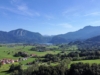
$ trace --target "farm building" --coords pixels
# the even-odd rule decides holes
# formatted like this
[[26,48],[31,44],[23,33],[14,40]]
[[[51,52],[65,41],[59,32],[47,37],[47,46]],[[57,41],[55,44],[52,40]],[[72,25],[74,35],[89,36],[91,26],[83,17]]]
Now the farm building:
[[4,59],[0,60],[0,61],[2,64],[2,65],[6,64],[10,64],[15,62],[19,62],[17,60],[9,59]]

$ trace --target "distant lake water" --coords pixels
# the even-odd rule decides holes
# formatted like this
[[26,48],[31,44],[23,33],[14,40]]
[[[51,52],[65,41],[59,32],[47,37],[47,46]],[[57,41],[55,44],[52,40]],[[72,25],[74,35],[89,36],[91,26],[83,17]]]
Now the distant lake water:
[[52,45],[54,44],[51,43],[39,43],[41,44]]

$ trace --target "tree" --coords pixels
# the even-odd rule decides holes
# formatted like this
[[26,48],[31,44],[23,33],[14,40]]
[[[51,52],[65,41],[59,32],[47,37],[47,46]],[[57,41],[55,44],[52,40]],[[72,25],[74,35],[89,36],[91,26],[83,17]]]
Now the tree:
[[0,69],[2,66],[2,62],[0,62]]

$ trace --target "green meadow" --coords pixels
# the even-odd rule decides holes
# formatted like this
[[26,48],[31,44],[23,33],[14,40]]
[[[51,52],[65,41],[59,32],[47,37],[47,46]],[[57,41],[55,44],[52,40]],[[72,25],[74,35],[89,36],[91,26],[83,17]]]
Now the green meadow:
[[76,63],[80,62],[92,64],[95,63],[100,64],[100,59],[95,59],[97,60],[86,60],[74,61],[70,62],[72,63]]
[[[50,52],[50,50],[43,52],[34,51],[30,50],[33,46],[25,46],[23,49],[23,46],[15,46],[13,47],[3,46],[1,47],[0,48],[0,60],[3,59],[17,59],[20,57],[15,57],[13,56],[15,53],[20,51],[25,52],[29,54],[36,54],[38,56],[43,56],[47,54],[57,54],[61,52],[62,51],[58,50],[53,51],[51,50]],[[0,68],[0,75],[7,75],[9,74],[5,74],[7,73],[5,71],[9,70],[11,64],[4,64],[6,65],[2,65]],[[75,61],[71,61],[71,63],[69,64],[81,62],[86,63],[91,63],[89,64],[95,63],[99,64],[100,63],[100,59],[96,59],[98,60],[85,60]],[[29,67],[25,65],[26,63],[31,62],[35,60],[36,59],[31,57],[29,58],[28,59],[28,60],[23,61],[15,63],[13,64],[17,64],[22,63],[23,64],[22,68],[23,66],[23,69],[27,69],[25,68]],[[51,47],[47,47],[50,48],[59,48],[56,46],[49,46]],[[51,63],[51,65],[55,66],[55,65],[59,63]],[[66,51],[66,53],[69,53],[71,51]],[[46,63],[41,63],[44,64]]]
[[[12,47],[8,47],[4,46],[2,47],[0,47],[0,59],[5,58],[9,58],[16,59],[18,58],[12,56],[15,54],[15,53],[20,51],[25,52],[29,54],[36,54],[38,56],[44,56],[44,55],[49,53],[52,54],[56,54],[62,51],[54,51],[56,52],[52,51],[47,51],[43,52],[33,51],[29,50],[34,46],[26,46],[24,49],[23,46]],[[9,53],[10,53],[10,54],[9,55]]]
[[[29,54],[36,54],[38,56],[43,56],[49,53],[50,54],[56,54],[60,52],[62,52],[57,50],[58,51],[47,51],[43,52],[33,51],[29,50],[34,46],[25,46],[23,49],[23,46],[15,46],[13,47],[3,46],[1,47],[0,48],[0,60],[5,59],[13,59],[15,60],[22,57],[14,57],[13,55],[18,52],[20,51],[25,52]],[[0,75],[5,75],[6,74],[5,71],[7,71],[9,68],[11,64],[4,64],[6,65],[2,65],[0,69]],[[35,58],[28,58],[27,60],[15,63],[13,64],[17,64],[20,63],[24,64],[23,68],[26,68],[28,66],[25,66],[26,63],[31,62],[35,60]],[[50,46],[52,47],[47,47],[50,48],[54,48],[58,46]]]

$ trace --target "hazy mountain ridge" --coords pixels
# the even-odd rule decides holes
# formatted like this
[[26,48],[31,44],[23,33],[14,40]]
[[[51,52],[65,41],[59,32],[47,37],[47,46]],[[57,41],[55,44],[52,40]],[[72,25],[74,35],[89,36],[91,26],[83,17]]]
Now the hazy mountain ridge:
[[14,30],[7,32],[0,31],[0,43],[40,43],[44,42],[44,40],[43,36],[39,33],[32,32],[22,29],[18,29]]
[[87,26],[85,27],[84,28],[74,32],[69,32],[65,34],[63,34],[52,36],[44,36],[37,32],[33,32],[26,30],[22,29],[18,29],[14,30],[8,32],[0,31],[0,43],[49,43],[47,42],[54,43],[65,43],[78,40],[84,40],[88,39],[91,40],[88,38],[96,37],[97,35],[99,40],[100,30],[100,26]]
[[7,43],[11,42],[12,43],[17,42],[18,39],[12,35],[7,32],[1,31],[0,32],[0,43]]
[[[56,41],[53,39],[53,38],[57,37],[61,37],[63,40],[63,38],[66,39],[67,43],[68,42],[79,40],[85,40],[93,37],[96,36],[100,35],[100,26],[88,26],[84,27],[84,28],[74,32],[70,32],[68,33],[55,36],[54,36],[51,41]],[[53,42],[51,42],[51,43],[52,43]],[[55,42],[55,43],[56,43],[57,42]]]
[[33,43],[31,42],[36,43],[41,42],[39,43],[43,42],[43,36],[39,33],[32,32],[22,29],[16,29],[18,30],[13,30],[8,33],[19,39],[20,42],[24,42],[28,43],[26,42]]
[[88,39],[85,41],[92,42],[99,42],[100,44],[100,35],[98,36],[96,36]]

